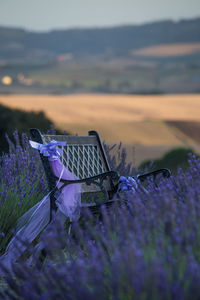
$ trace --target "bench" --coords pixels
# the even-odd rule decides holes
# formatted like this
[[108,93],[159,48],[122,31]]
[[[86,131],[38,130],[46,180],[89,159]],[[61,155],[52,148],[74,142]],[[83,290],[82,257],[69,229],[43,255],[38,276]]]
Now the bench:
[[[65,167],[79,179],[73,181],[75,183],[81,183],[81,199],[82,197],[81,213],[88,208],[92,214],[99,214],[103,204],[107,209],[117,200],[113,200],[113,197],[116,193],[118,189],[118,182],[120,175],[115,171],[111,170],[104,148],[99,135],[96,131],[89,131],[87,136],[56,135],[43,134],[37,129],[30,129],[31,139],[36,142],[42,144],[46,144],[53,140],[66,142],[66,146],[62,147],[62,155],[61,159]],[[55,189],[58,178],[54,175],[51,169],[48,158],[40,154],[48,184],[49,189],[50,191]],[[151,176],[155,179],[158,174],[162,174],[165,177],[169,177],[171,172],[167,169],[161,169],[137,176],[137,179],[142,182]],[[55,202],[55,193],[50,194],[51,217],[52,219],[52,212],[57,209]],[[62,188],[67,185],[73,182],[69,180],[60,179],[63,184]],[[87,199],[93,199],[93,201],[87,203]]]

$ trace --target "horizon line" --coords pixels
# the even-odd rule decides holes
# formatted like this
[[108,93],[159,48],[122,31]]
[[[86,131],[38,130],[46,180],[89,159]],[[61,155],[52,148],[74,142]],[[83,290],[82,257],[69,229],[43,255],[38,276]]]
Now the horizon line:
[[26,27],[21,27],[17,25],[4,25],[0,23],[0,28],[20,30],[36,33],[46,33],[58,31],[63,31],[78,30],[82,30],[105,29],[109,29],[121,27],[130,27],[134,26],[136,27],[148,25],[155,23],[170,22],[177,23],[187,21],[185,22],[200,19],[200,14],[199,16],[186,18],[188,17],[182,17],[178,19],[170,18],[161,19],[143,22],[135,23],[125,23],[109,25],[98,25],[84,26],[80,25],[69,27],[62,27],[46,29],[36,29],[30,29]]

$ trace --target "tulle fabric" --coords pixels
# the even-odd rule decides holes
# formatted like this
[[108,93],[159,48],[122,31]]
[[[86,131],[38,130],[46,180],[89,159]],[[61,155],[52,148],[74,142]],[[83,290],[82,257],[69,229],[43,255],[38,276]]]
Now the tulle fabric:
[[[12,273],[12,265],[16,262],[26,249],[27,247],[26,245],[32,242],[50,222],[50,193],[47,195],[30,209],[22,216],[18,220],[16,228],[16,233],[9,243],[4,254],[0,258],[0,265],[2,265],[8,270]],[[57,192],[55,195],[56,199],[56,204],[58,209],[54,218],[58,218],[63,225],[67,217],[69,217],[71,221],[79,220],[78,219],[80,215],[81,199],[81,185],[76,183],[77,184],[71,184],[63,188],[61,192]],[[74,180],[78,179],[75,175],[65,168],[59,157],[55,160],[49,160],[53,172],[59,179],[57,182],[57,187],[60,187],[64,184],[60,181],[61,177],[63,179]],[[4,271],[0,267],[0,276],[4,276]],[[42,248],[41,242],[36,248],[38,249]]]
[[[74,183],[76,184],[71,184],[67,186],[62,189],[61,194],[59,191],[55,194],[56,200],[56,204],[59,209],[64,215],[69,217],[71,221],[77,221],[80,215],[81,199],[81,184]],[[50,161],[50,163],[53,173],[59,178],[61,174],[62,179],[74,180],[78,180],[79,178],[77,177],[67,169],[63,166],[63,165],[59,158],[58,160]],[[59,188],[64,184],[61,182],[57,182],[58,189]]]

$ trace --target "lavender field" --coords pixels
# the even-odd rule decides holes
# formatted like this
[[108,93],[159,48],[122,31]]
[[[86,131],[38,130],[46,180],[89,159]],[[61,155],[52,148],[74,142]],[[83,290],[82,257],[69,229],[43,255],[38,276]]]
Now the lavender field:
[[[117,299],[121,300],[130,299],[200,299],[200,220],[200,159],[190,154],[189,158],[189,168],[184,172],[179,168],[177,175],[160,181],[158,188],[150,181],[145,189],[140,185],[135,194],[126,192],[123,196],[128,202],[127,206],[114,206],[110,212],[102,211],[103,216],[102,220],[86,218],[80,223],[74,223],[69,234],[66,222],[66,228],[62,228],[59,223],[55,223],[46,230],[43,240],[48,255],[42,267],[36,255],[30,267],[27,262],[27,258],[34,253],[37,240],[33,245],[29,245],[29,249],[24,256],[13,268],[14,275],[8,272],[4,278],[6,285],[0,292],[0,299],[27,299],[31,300],[40,299]],[[0,241],[1,253],[2,255],[12,235],[18,218],[43,197],[47,192],[47,185],[37,151],[29,147],[27,135],[23,135],[20,142],[16,131],[15,134],[16,146],[10,141],[10,150],[8,154],[4,154],[0,159]],[[110,163],[114,170],[118,170],[121,175],[131,176],[138,172],[125,162],[125,152],[119,147],[118,153],[120,160],[109,155],[109,148],[106,147]],[[120,161],[117,165],[116,161]]]

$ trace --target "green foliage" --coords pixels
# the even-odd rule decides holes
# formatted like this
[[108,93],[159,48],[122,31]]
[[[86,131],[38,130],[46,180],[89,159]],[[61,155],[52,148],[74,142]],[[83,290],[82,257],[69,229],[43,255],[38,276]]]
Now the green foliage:
[[[15,192],[9,191],[7,197],[4,202],[0,197],[0,201],[2,204],[0,211],[0,232],[4,232],[5,236],[3,236],[2,240],[0,237],[0,253],[1,255],[4,251],[8,243],[13,235],[13,230],[15,229],[18,219],[40,200],[42,199],[42,193],[37,194],[37,189],[33,195],[29,196],[29,192],[33,187],[34,186],[30,185],[24,189],[24,196],[23,200],[20,199],[19,192]],[[5,188],[2,184],[1,186],[1,190],[2,192]],[[37,186],[37,184],[34,185]]]
[[181,148],[175,148],[166,153],[164,156],[158,159],[151,161],[153,160],[146,160],[140,164],[139,169],[145,170],[143,169],[149,169],[150,166],[153,166],[154,169],[164,168],[168,168],[173,172],[171,173],[176,173],[178,168],[180,167],[184,170],[186,170],[189,164],[188,163],[188,153],[194,153],[192,149],[188,148],[183,148],[179,147]]
[[8,136],[12,136],[13,130],[17,129],[19,133],[29,133],[29,129],[34,127],[38,128],[43,132],[45,132],[49,130],[52,124],[52,121],[48,119],[42,111],[38,112],[26,112],[21,110],[15,109],[11,109],[5,106],[1,105],[0,106],[0,136],[1,140],[0,145],[0,153],[3,152],[7,152],[8,150],[8,145],[5,134],[8,134]]
[[29,144],[27,135],[23,133],[21,137],[22,143],[20,146],[20,138],[15,130],[14,135],[15,142],[10,149],[9,153],[0,156],[0,255],[3,253],[16,227],[18,219],[27,211],[37,203],[48,192],[48,188],[39,156],[37,152],[33,150]]

